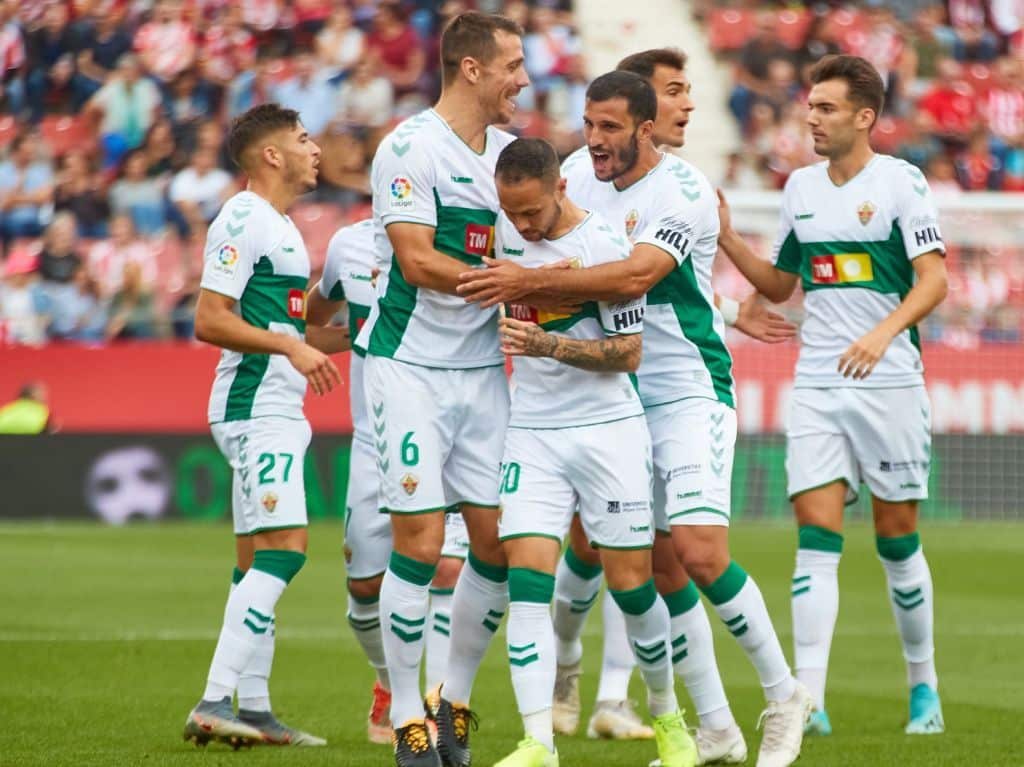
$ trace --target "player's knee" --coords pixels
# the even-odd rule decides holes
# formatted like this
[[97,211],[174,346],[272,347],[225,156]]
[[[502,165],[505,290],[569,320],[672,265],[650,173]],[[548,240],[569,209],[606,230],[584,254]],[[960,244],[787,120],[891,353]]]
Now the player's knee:
[[578,559],[587,565],[594,566],[599,566],[601,562],[600,552],[591,546],[584,533],[583,537],[572,536],[570,539],[570,547]]
[[347,583],[347,588],[350,595],[354,598],[361,600],[373,600],[378,598],[380,593],[383,578],[383,574],[371,578],[359,579],[349,579]]
[[464,560],[452,557],[441,557],[432,584],[433,588],[448,589],[454,588],[464,563]]
[[717,546],[707,545],[691,545],[680,551],[686,573],[697,583],[702,586],[709,585],[719,578],[729,565],[730,559],[728,551],[720,551]]

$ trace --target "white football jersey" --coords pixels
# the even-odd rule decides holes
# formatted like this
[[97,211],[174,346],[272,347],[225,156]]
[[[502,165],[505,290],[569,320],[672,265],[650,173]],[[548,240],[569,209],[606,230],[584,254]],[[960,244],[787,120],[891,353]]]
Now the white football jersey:
[[[367,219],[338,230],[330,241],[319,287],[322,297],[332,301],[346,301],[347,322],[353,340],[363,326],[376,299],[376,294],[372,282],[372,273],[375,263],[375,239],[372,219]],[[350,356],[349,379],[349,396],[354,438],[370,442],[369,419],[366,410],[363,383],[363,352],[354,347]]]
[[483,310],[458,296],[412,286],[403,277],[385,229],[391,223],[410,222],[434,228],[433,248],[474,268],[493,252],[494,224],[499,207],[494,178],[495,163],[502,149],[516,137],[492,127],[487,127],[485,150],[478,154],[467,145],[432,108],[404,121],[380,143],[373,161],[371,175],[377,258],[381,273],[378,280],[378,300],[357,343],[370,354],[421,366],[450,369],[467,369],[504,364],[497,337],[496,309]]
[[801,330],[801,348],[794,385],[806,387],[849,386],[883,388],[922,385],[924,376],[917,328],[912,328],[895,338],[870,375],[864,379],[844,378],[838,371],[839,360],[844,351],[893,312],[913,286],[915,277],[911,260],[930,251],[945,252],[934,203],[924,176],[915,166],[887,155],[875,155],[858,175],[839,187],[828,177],[826,161],[794,171],[785,186],[778,233],[773,258],[778,269],[800,275],[805,297],[805,317]]
[[707,397],[734,407],[732,360],[724,341],[724,321],[714,302],[711,277],[719,230],[716,193],[701,171],[672,154],[663,154],[659,164],[642,178],[620,192],[612,182],[601,182],[594,175],[587,147],[582,147],[563,162],[562,174],[567,180],[568,195],[577,205],[598,212],[623,231],[633,244],[647,243],[663,250],[675,260],[678,266],[648,292],[644,324],[643,360],[638,373],[640,395],[646,408],[690,397]]
[[[309,257],[299,231],[292,221],[260,196],[244,190],[228,200],[208,230],[201,287],[236,299],[235,310],[246,322],[260,328],[302,339],[305,331],[305,294],[310,272]],[[224,349],[217,367],[208,412],[209,423],[273,416],[302,419],[306,380],[283,355],[249,354]]]
[[[546,357],[516,356],[513,361],[510,427],[541,429],[587,426],[642,415],[643,408],[631,376],[627,373],[589,371]],[[571,259],[574,268],[583,268],[628,258],[628,241],[598,214],[591,213],[572,230],[556,239],[531,242],[524,240],[504,214],[499,214],[496,229],[496,249],[503,258],[510,258],[525,267],[534,268]],[[538,324],[548,332],[579,340],[599,340],[612,335],[640,333],[643,329],[644,298],[622,303],[586,302],[579,313],[567,315],[553,314],[522,303],[509,304],[505,309],[508,317]]]

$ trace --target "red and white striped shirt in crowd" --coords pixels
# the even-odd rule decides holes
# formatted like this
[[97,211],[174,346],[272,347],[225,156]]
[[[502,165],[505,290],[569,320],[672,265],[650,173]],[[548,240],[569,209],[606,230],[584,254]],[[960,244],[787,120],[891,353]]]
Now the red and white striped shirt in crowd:
[[191,66],[194,60],[196,51],[195,42],[192,30],[189,25],[181,21],[153,21],[145,24],[139,29],[134,38],[134,46],[149,72],[160,79],[166,81],[170,80]]
[[241,71],[252,65],[256,51],[256,41],[253,35],[243,27],[230,27],[220,24],[215,24],[208,29],[204,35],[201,47],[201,57],[205,62],[207,74],[215,79],[224,82],[231,80]]
[[25,51],[24,42],[18,25],[12,21],[0,28],[0,79],[8,72],[21,68],[25,62]]
[[1000,138],[1012,140],[1024,134],[1024,89],[997,87],[989,91],[985,100],[982,105],[982,110],[991,132]]

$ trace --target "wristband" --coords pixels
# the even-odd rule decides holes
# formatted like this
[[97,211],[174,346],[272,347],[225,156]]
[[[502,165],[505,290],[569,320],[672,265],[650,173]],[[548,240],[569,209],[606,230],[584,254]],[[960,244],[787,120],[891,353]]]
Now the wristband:
[[723,317],[725,324],[729,326],[734,326],[738,318],[739,312],[739,303],[733,299],[720,295],[718,308]]

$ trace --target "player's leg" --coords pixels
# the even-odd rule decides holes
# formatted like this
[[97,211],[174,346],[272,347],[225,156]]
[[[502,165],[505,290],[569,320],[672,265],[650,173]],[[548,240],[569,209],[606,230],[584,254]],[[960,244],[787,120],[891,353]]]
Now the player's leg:
[[371,442],[356,438],[352,443],[346,504],[344,553],[345,551],[348,596],[346,616],[351,629],[376,675],[367,723],[367,735],[370,742],[391,744],[392,727],[389,716],[391,696],[380,622],[380,590],[392,549],[390,516],[379,511],[377,494],[378,482],[375,452]]
[[569,544],[557,566],[553,620],[557,641],[558,661],[553,709],[555,732],[571,736],[578,729],[581,707],[579,693],[579,681],[583,648],[581,638],[586,619],[600,592],[602,576],[599,553],[591,547],[580,522],[578,514],[574,513],[569,534]]
[[430,589],[430,612],[428,620],[429,629],[426,647],[426,689],[430,690],[442,684],[447,674],[447,667],[450,650],[451,624],[451,612],[454,590],[469,550],[469,541],[464,522],[457,507],[452,507],[446,515],[445,538],[441,559]]
[[556,675],[556,641],[550,607],[555,585],[554,575],[562,540],[576,504],[576,496],[565,475],[562,463],[565,457],[558,448],[564,439],[565,429],[549,433],[525,429],[509,429],[506,437],[503,480],[501,487],[502,514],[499,532],[508,557],[510,598],[507,643],[511,675],[519,711],[522,716],[525,736],[514,752],[500,762],[501,767],[538,767],[558,764],[555,746],[552,702]]
[[390,513],[393,550],[381,585],[379,615],[387,670],[392,694],[390,719],[395,732],[395,761],[402,767],[409,765],[436,767],[440,761],[427,732],[420,685],[420,668],[425,642],[429,604],[429,588],[437,569],[444,536],[444,511],[449,504],[444,491],[442,471],[453,437],[446,405],[447,371],[433,371],[375,356],[367,356],[364,368],[365,390],[377,456],[380,507]]
[[838,570],[843,544],[842,530],[844,505],[855,502],[860,475],[846,427],[849,416],[845,390],[795,389],[791,398],[786,453],[787,492],[793,504],[799,539],[792,585],[792,611],[796,676],[812,695],[815,707],[807,726],[808,734],[828,735],[832,726],[824,705],[828,662],[839,605]]
[[581,522],[592,544],[599,548],[609,590],[623,614],[628,639],[648,691],[648,708],[653,719],[659,755],[665,767],[680,767],[697,763],[696,746],[688,732],[675,695],[670,637],[670,616],[665,601],[659,598],[654,581],[651,555],[654,539],[654,519],[652,505],[652,461],[650,440],[645,419],[638,417],[601,425],[575,429],[579,455],[571,464],[573,484],[580,498]]
[[[235,472],[233,494],[236,535],[252,537],[252,561],[230,596],[202,700],[186,722],[186,736],[201,742],[211,736],[239,739],[232,733],[231,696],[238,688],[242,702],[260,707],[251,711],[241,707],[236,723],[247,730],[246,739],[255,730],[259,735],[251,740],[302,745],[322,745],[325,741],[280,724],[270,712],[266,679],[272,654],[272,643],[268,653],[266,635],[274,633],[274,608],[283,591],[305,562],[306,534],[306,513],[302,466],[310,435],[309,423],[286,419],[267,418],[222,425],[213,431],[217,441]],[[251,668],[262,648],[267,659],[264,668]],[[239,689],[240,678],[249,669],[249,688]],[[239,546],[240,560],[247,558],[248,546]]]
[[[934,599],[932,579],[918,533],[918,502],[927,498],[928,473],[930,464],[930,408],[924,387],[856,391],[854,395],[860,404],[853,434],[854,446],[872,496],[877,551],[886,573],[888,592],[903,647],[910,690],[910,714],[906,731],[910,734],[930,734],[943,732],[944,728],[934,656]],[[881,409],[871,413],[863,412],[866,407]]]
[[445,487],[453,502],[460,504],[470,543],[466,564],[456,584],[452,602],[450,655],[444,685],[428,694],[427,707],[438,727],[438,750],[447,767],[468,767],[470,760],[469,733],[472,714],[469,706],[473,682],[487,649],[505,614],[508,604],[508,571],[506,555],[498,537],[499,491],[505,430],[508,418],[508,386],[503,367],[450,371],[447,396],[457,399],[453,409],[457,424],[444,470]]

